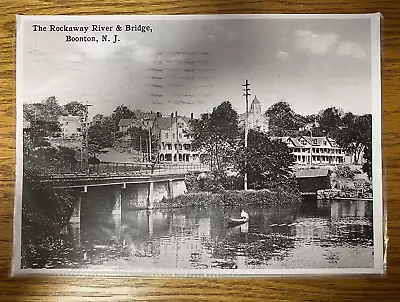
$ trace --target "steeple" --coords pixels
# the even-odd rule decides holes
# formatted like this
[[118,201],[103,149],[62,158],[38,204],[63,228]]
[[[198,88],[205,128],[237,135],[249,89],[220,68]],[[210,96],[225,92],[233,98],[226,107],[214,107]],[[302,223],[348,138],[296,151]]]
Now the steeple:
[[250,112],[256,113],[257,114],[261,114],[261,104],[257,98],[256,94],[251,104],[250,108]]

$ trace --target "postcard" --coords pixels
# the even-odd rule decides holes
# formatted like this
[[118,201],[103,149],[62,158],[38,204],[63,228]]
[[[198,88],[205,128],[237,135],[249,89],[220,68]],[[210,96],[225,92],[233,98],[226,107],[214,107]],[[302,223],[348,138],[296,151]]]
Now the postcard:
[[17,16],[17,97],[17,147],[13,259],[11,275],[73,275],[235,277],[361,274],[385,274],[385,227],[382,185],[381,118],[380,14],[351,15],[203,15],[167,16]]

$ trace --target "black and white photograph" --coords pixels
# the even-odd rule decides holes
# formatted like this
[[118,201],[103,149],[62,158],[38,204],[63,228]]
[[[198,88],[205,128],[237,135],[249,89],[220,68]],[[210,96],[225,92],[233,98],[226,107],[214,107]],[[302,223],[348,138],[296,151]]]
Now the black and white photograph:
[[380,14],[359,15],[208,15],[152,16],[17,16],[16,44],[17,68],[17,150],[14,230],[13,275],[44,275],[95,274],[145,276],[250,276],[353,274],[381,274],[385,272],[381,144]]

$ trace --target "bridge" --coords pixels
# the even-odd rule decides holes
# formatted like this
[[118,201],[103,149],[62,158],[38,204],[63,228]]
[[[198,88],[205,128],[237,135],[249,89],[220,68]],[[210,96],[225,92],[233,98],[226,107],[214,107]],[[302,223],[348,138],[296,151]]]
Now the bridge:
[[164,179],[177,178],[184,178],[186,174],[192,173],[196,174],[209,171],[208,165],[200,164],[166,164],[144,163],[125,163],[101,162],[96,165],[89,165],[86,169],[79,166],[66,166],[58,167],[52,170],[47,171],[46,176],[41,179],[41,183],[51,183],[52,187],[63,188],[70,188],[90,186],[100,186],[118,183],[128,183],[132,181],[137,182],[144,182],[144,180],[150,180],[159,181]]
[[159,206],[162,201],[169,200],[186,192],[185,176],[189,173],[200,173],[209,171],[209,166],[201,164],[175,164],[133,163],[122,163],[102,162],[96,165],[90,165],[86,170],[76,166],[67,166],[48,171],[40,181],[43,185],[51,190],[58,191],[60,196],[67,195],[69,199],[73,199],[74,208],[70,215],[70,222],[75,223],[80,223],[83,211],[87,217],[101,211],[111,212],[117,216],[122,214],[124,209],[151,209]]

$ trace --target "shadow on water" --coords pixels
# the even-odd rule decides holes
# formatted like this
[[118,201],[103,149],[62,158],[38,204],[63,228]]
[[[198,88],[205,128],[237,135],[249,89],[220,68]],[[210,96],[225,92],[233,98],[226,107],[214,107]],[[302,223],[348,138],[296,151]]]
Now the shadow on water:
[[[227,217],[239,217],[241,209],[225,207],[165,209],[149,210],[126,210],[120,215],[112,214],[112,205],[105,203],[95,211],[82,213],[80,224],[70,225],[61,233],[52,239],[49,248],[38,251],[41,247],[33,245],[38,252],[29,255],[30,261],[26,261],[26,267],[68,268],[99,267],[144,268],[267,268],[272,266],[296,268],[298,264],[310,254],[315,253],[315,265],[319,267],[343,266],[351,264],[352,258],[346,259],[342,254],[359,253],[368,255],[373,248],[372,233],[372,203],[354,200],[338,201],[317,201],[316,198],[306,197],[301,203],[275,206],[262,206],[245,208],[250,216],[249,222],[232,228],[227,227]],[[370,263],[366,260],[358,265],[367,267]],[[297,258],[300,262],[293,263],[289,260]]]

